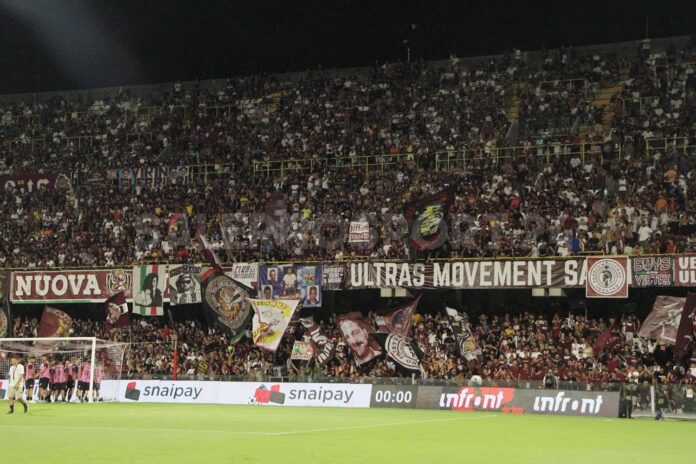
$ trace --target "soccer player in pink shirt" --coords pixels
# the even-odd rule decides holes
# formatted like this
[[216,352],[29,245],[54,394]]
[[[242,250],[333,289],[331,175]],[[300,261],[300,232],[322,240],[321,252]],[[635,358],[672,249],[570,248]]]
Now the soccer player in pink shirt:
[[35,383],[35,369],[34,365],[35,361],[34,359],[29,359],[26,367],[25,384],[25,392],[27,401],[32,401],[33,392]]
[[52,388],[53,397],[53,401],[57,402],[60,395],[62,402],[65,402],[66,394],[66,379],[65,368],[62,359],[60,359],[55,362],[54,367],[53,390]]
[[91,367],[89,363],[83,363],[80,368],[80,372],[78,380],[78,397],[81,402],[88,401],[87,393],[89,390],[90,375]]
[[68,361],[66,365],[66,371],[67,373],[66,378],[67,400],[70,403],[74,390],[75,386],[75,382],[77,375],[77,366],[72,363],[72,361]]
[[39,372],[39,400],[46,401],[50,402],[49,394],[50,372],[50,367],[49,363],[45,357],[44,357],[41,364]]

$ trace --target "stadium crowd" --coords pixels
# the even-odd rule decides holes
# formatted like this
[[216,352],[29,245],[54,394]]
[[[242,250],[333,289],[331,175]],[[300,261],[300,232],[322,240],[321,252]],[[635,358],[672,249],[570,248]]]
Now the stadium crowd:
[[[459,350],[445,314],[418,313],[413,316],[413,336],[424,353],[422,361],[424,380],[450,380],[461,384],[477,374],[488,384],[502,386],[522,382],[541,387],[549,374],[566,388],[612,389],[625,382],[644,387],[655,383],[696,384],[696,377],[692,366],[675,362],[669,347],[636,337],[641,324],[635,315],[629,315],[618,321],[588,318],[581,315],[553,316],[531,312],[482,315],[470,321],[475,343],[480,352],[466,358]],[[233,377],[259,381],[279,373],[273,369],[281,366],[292,377],[368,379],[374,377],[402,377],[392,360],[383,355],[363,364],[358,364],[334,321],[320,323],[320,331],[335,347],[335,354],[325,363],[292,360],[290,354],[295,340],[310,342],[309,334],[300,323],[291,323],[276,353],[270,353],[253,347],[247,338],[233,345],[227,337],[207,329],[195,320],[168,324],[156,318],[141,318],[133,321],[129,328],[106,332],[102,321],[74,319],[70,336],[94,336],[131,343],[131,349],[127,351],[122,374],[124,378],[165,378],[173,374],[174,341],[177,347],[177,378],[182,379],[217,379]],[[19,317],[14,319],[14,337],[35,337],[38,332],[38,319]],[[598,337],[610,327],[611,335],[602,346],[598,345]]]
[[[602,53],[582,54],[571,48],[547,54],[539,66],[528,65],[517,52],[468,70],[455,59],[438,70],[424,63],[384,64],[363,75],[254,76],[229,80],[226,86],[214,91],[204,86],[174,84],[168,91],[139,95],[125,88],[109,99],[56,97],[45,103],[0,103],[0,169],[9,175],[48,172],[66,175],[54,189],[24,190],[7,186],[1,194],[0,265],[18,267],[125,265],[146,261],[185,262],[201,258],[190,240],[193,229],[207,226],[207,232],[226,260],[345,259],[356,256],[411,259],[417,257],[405,239],[403,203],[449,187],[454,195],[447,218],[451,240],[429,256],[529,256],[564,255],[586,251],[629,254],[694,251],[696,219],[690,194],[696,178],[692,155],[696,96],[692,41],[683,50],[640,51],[632,60]],[[170,176],[136,185],[118,180],[118,168],[189,166],[189,176]],[[601,128],[602,114],[610,109],[592,107],[592,97],[598,88],[619,83],[624,87],[615,99],[610,127]],[[514,130],[508,117],[514,94],[519,101],[519,149],[509,158],[494,156]],[[350,220],[370,221],[377,239],[368,247],[348,243],[345,232]],[[569,151],[565,143],[579,141],[572,128],[555,124],[560,117],[594,127],[587,152]],[[272,195],[285,194],[283,234],[273,233],[264,215]],[[485,156],[444,171],[435,158],[443,152],[454,158],[475,146]],[[362,162],[388,163],[386,172],[365,172]],[[648,150],[647,140],[671,137],[675,143]],[[217,166],[205,175],[195,174],[202,163]],[[621,80],[619,68],[628,67],[628,79]]]

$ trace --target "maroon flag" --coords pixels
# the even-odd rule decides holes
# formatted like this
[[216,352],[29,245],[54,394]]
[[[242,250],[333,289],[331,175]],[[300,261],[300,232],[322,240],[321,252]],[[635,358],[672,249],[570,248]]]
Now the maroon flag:
[[58,309],[49,306],[45,306],[41,319],[39,327],[39,337],[67,337],[71,334],[69,332],[72,322],[72,318],[64,312]]
[[685,304],[681,314],[681,318],[678,327],[674,351],[676,358],[680,359],[688,354],[687,350],[694,337],[694,323],[696,319],[696,293],[688,293],[687,295]]
[[222,273],[222,266],[221,262],[216,254],[213,250],[206,238],[201,234],[197,234],[197,238],[200,245],[202,249],[203,256],[207,259],[211,266],[217,270]]
[[333,359],[335,351],[335,342],[322,334],[321,329],[317,323],[314,320],[313,316],[308,316],[310,317],[300,319],[300,322],[309,334],[313,351],[319,364],[325,364],[332,359]]
[[447,230],[446,217],[452,198],[452,193],[448,188],[435,194],[426,197],[415,199],[404,206],[404,216],[408,222],[411,235],[411,243],[414,248],[418,250],[432,250],[437,248],[444,244],[447,239]]
[[351,350],[358,365],[363,364],[382,354],[379,344],[371,335],[374,331],[373,325],[369,322],[365,320],[360,312],[353,312],[337,316],[337,323],[346,343]]
[[652,339],[662,344],[671,345],[676,344],[677,332],[682,312],[685,305],[686,298],[660,295],[656,297],[652,311],[644,321],[638,333],[638,336],[645,339]]
[[130,323],[130,313],[126,301],[125,295],[123,291],[120,291],[105,301],[104,306],[105,318],[106,316],[105,325],[105,330],[108,332],[115,328],[120,328],[127,327]]
[[615,329],[617,321],[613,318],[611,318],[609,327],[602,332],[596,341],[594,347],[593,346],[595,357],[597,357],[602,354],[608,342],[611,338],[612,334]]
[[394,333],[408,338],[412,322],[412,318],[420,299],[420,295],[413,301],[406,305],[391,309],[374,311],[374,316],[378,331],[382,333]]

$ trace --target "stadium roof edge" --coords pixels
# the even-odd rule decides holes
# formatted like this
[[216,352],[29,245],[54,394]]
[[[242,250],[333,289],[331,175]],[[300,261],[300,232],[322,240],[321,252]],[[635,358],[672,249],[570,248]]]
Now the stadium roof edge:
[[[122,89],[127,89],[137,96],[142,95],[148,92],[169,90],[174,81],[136,85],[129,85],[95,88],[58,90],[0,95],[0,102],[9,103],[34,98],[36,102],[46,101],[56,96],[99,98],[112,96]],[[282,73],[275,73],[276,76],[283,76],[292,81],[298,80],[310,73],[319,74],[325,76],[340,77],[350,75],[367,75],[372,66],[330,69],[326,70],[312,70]],[[622,56],[631,56],[645,39],[629,41],[590,45],[575,47],[579,51],[584,52],[603,51],[610,50]],[[666,48],[668,44],[673,43],[678,47],[683,46],[690,39],[689,35],[676,36],[650,39],[651,46],[660,50]],[[197,82],[204,88],[215,89],[223,87],[228,78],[237,78],[245,76],[229,76],[229,77],[196,81],[181,81],[183,88],[189,88]],[[476,66],[491,59],[501,58],[505,55],[501,54],[467,57],[459,57],[459,63],[465,66]],[[542,50],[524,51],[524,57],[527,62],[535,63],[542,59]],[[449,65],[450,59],[428,61],[430,68],[437,68]],[[558,49],[548,49],[552,51]]]

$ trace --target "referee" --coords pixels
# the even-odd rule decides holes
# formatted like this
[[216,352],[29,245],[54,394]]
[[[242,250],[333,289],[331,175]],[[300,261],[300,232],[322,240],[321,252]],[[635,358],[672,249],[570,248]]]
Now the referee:
[[25,373],[24,366],[19,362],[19,358],[16,356],[11,357],[11,367],[9,371],[9,408],[10,408],[7,414],[14,414],[14,403],[15,399],[23,405],[25,414],[28,412],[28,406],[22,395],[22,389],[23,391]]

